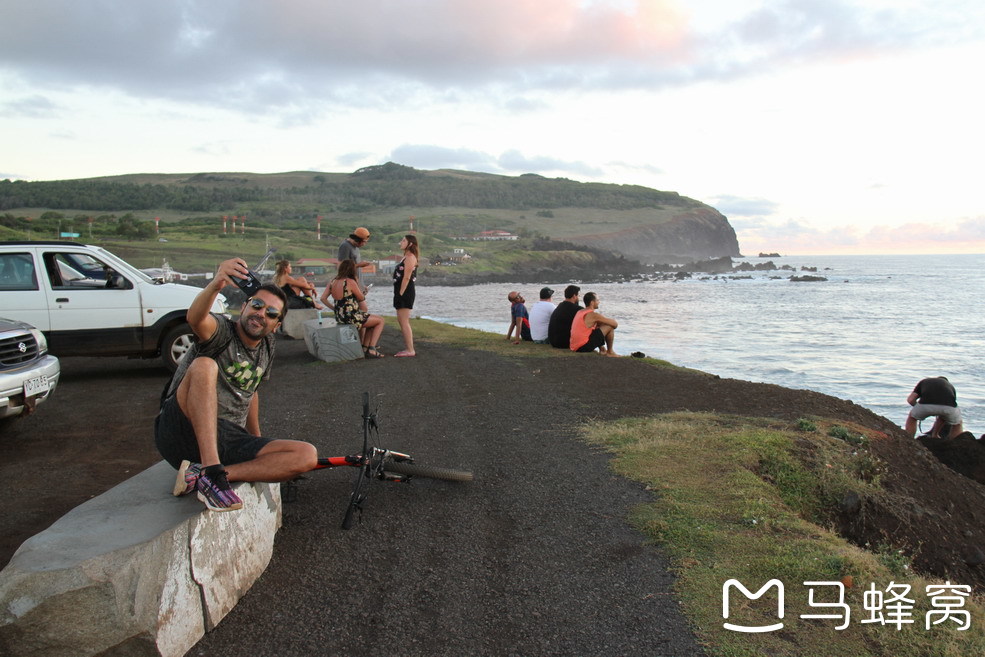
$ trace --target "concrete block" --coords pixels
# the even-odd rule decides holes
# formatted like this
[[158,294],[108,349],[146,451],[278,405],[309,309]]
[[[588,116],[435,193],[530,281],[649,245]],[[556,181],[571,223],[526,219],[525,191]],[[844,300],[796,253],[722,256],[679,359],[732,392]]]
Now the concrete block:
[[309,353],[318,358],[327,362],[342,361],[363,358],[364,356],[358,331],[354,325],[342,324],[320,324],[319,320],[315,319],[304,322],[304,337]]
[[236,484],[236,490],[244,502],[244,509],[223,513],[208,512],[193,495],[177,498],[169,495],[176,471],[163,461],[71,511],[46,530],[24,542],[0,574],[0,654],[13,657],[115,655],[182,656],[233,607],[270,562],[275,534],[281,523],[280,489],[278,484]]
[[[303,324],[307,321],[318,318],[319,311],[314,309],[307,308],[303,309],[290,309],[282,324],[282,332],[295,339],[304,339],[304,331]],[[334,318],[328,321],[334,324]],[[331,311],[326,314],[331,316]]]

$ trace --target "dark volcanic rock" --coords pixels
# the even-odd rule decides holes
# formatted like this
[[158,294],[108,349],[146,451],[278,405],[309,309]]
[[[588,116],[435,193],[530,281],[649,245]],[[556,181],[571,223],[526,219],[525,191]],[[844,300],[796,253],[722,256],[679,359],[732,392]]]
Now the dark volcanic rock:
[[980,483],[985,485],[985,446],[968,431],[953,439],[938,439],[923,437],[918,439],[939,461],[953,470]]

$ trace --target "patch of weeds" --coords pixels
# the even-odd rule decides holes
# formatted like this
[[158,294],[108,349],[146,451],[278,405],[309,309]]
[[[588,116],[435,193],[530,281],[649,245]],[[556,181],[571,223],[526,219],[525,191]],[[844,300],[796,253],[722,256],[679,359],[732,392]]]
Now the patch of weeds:
[[885,473],[886,469],[885,464],[877,458],[866,452],[858,453],[853,461],[854,471],[854,475],[859,479],[865,482],[878,485],[881,475]]
[[816,478],[794,458],[788,454],[777,450],[771,450],[766,454],[759,461],[759,474],[767,481],[773,484],[784,503],[800,515],[807,517],[816,517],[819,511],[817,507],[818,497],[818,483]]
[[868,447],[869,443],[869,439],[864,435],[857,432],[853,432],[843,426],[835,425],[829,428],[827,435],[838,439],[844,441],[849,444],[860,447]]
[[805,418],[801,418],[796,421],[796,427],[799,431],[808,432],[813,432],[817,431],[817,425],[812,421]]
[[888,544],[882,543],[876,546],[874,552],[880,563],[890,571],[890,573],[897,577],[902,577],[911,573],[911,560],[905,553],[903,549],[895,548]]

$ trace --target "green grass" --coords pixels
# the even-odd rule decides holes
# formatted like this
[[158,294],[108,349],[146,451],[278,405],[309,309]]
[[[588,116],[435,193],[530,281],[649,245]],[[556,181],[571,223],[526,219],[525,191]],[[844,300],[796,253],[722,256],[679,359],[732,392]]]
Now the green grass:
[[[268,245],[277,249],[277,258],[287,253],[293,258],[335,258],[342,236],[323,233],[321,241],[315,240],[314,225],[310,231],[281,228],[248,228],[246,234],[221,234],[221,222],[208,226],[166,225],[163,215],[160,237],[168,241],[160,242],[157,235],[150,239],[127,239],[113,235],[94,233],[92,238],[83,227],[79,241],[102,246],[138,268],[160,267],[165,258],[175,270],[187,273],[214,271],[218,263],[235,254],[254,264],[266,252]],[[441,268],[442,273],[460,275],[501,274],[534,270],[549,270],[569,266],[590,266],[594,258],[588,253],[576,251],[531,251],[524,242],[482,242],[456,240],[442,233],[418,233],[425,259],[441,254],[451,254],[454,248],[464,248],[473,259],[449,269]],[[400,221],[377,229],[371,242],[361,250],[365,259],[376,259],[399,254],[397,243],[406,230],[406,221]],[[0,240],[56,240],[54,233],[26,232],[0,226]],[[376,224],[354,220],[353,226],[358,223]]]
[[[974,624],[982,618],[981,601],[973,597],[965,606],[973,618],[970,631],[957,631],[952,621],[924,630],[924,614],[930,605],[924,589],[929,581],[913,574],[903,553],[890,546],[878,546],[871,552],[855,547],[828,529],[823,519],[834,500],[849,490],[868,496],[884,496],[876,478],[862,476],[857,460],[873,457],[839,437],[812,434],[808,444],[802,428],[759,419],[680,413],[652,418],[593,424],[585,429],[585,438],[614,452],[613,469],[656,490],[656,500],[635,510],[631,520],[668,551],[678,575],[677,591],[696,632],[711,654],[725,656],[780,655],[891,655],[905,657],[978,655],[985,653],[985,633]],[[756,634],[731,631],[723,628],[723,585],[735,578],[753,593],[774,577],[784,583],[786,598],[783,630]],[[911,584],[915,624],[899,631],[893,626],[859,623],[869,616],[862,597],[871,584],[883,592],[891,582]],[[851,610],[851,625],[845,630],[834,629],[841,621],[801,619],[800,614],[831,613],[808,605],[807,581],[840,581],[852,578],[845,599]],[[749,601],[733,590],[729,622],[752,627],[777,623],[775,594]],[[831,593],[834,587],[823,587],[818,593]],[[810,420],[819,425],[832,424],[819,419]]]
[[[415,341],[439,343],[448,346],[465,349],[474,349],[491,352],[511,358],[604,358],[597,354],[581,354],[562,349],[556,349],[548,345],[525,342],[515,345],[505,339],[506,322],[502,333],[495,333],[473,329],[458,327],[429,320],[412,319]],[[637,359],[648,365],[686,370],[666,361],[652,358]],[[388,328],[400,332],[395,317],[385,317]]]

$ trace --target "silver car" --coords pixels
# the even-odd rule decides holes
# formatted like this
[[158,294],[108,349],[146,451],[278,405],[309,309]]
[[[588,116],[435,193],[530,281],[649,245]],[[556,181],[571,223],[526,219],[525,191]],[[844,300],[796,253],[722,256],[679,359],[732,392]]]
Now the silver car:
[[57,358],[48,354],[47,342],[41,331],[26,323],[0,317],[0,419],[31,412],[37,405],[46,401],[56,386],[60,375],[60,365]]

